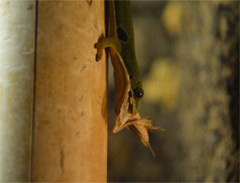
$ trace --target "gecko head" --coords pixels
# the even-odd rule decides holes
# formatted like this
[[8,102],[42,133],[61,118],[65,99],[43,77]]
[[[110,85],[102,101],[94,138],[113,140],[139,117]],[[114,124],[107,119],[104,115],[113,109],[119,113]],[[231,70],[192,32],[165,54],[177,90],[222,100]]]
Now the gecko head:
[[132,101],[130,103],[132,106],[132,112],[134,116],[137,112],[138,112],[140,104],[140,102],[144,95],[144,92],[142,88],[136,88],[133,92],[131,89]]
[[141,118],[138,112],[138,110],[140,103],[141,98],[142,100],[143,94],[143,90],[142,88],[138,88],[134,90],[131,89],[129,90],[128,91],[122,99],[121,106],[118,113],[118,109],[116,113],[117,114],[117,118],[114,125],[111,130],[112,133],[115,133],[119,131],[128,126],[128,122],[131,121]]

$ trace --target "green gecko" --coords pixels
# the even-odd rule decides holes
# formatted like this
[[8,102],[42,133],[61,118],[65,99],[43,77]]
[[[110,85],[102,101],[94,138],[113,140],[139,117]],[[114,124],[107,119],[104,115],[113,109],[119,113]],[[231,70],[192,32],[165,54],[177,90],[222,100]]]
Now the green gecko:
[[111,130],[114,134],[115,133],[125,128],[133,131],[135,135],[139,138],[144,145],[149,147],[154,156],[154,153],[148,141],[149,141],[148,130],[160,129],[165,130],[160,127],[152,127],[152,121],[145,118],[141,118],[138,112],[140,102],[143,97],[144,93],[142,86],[142,81],[136,57],[135,52],[134,35],[132,21],[130,1],[114,1],[110,0],[109,3],[110,29],[110,35],[107,37],[101,39],[94,45],[97,50],[96,60],[99,61],[102,57],[104,48],[110,47],[109,48],[112,64],[114,69],[115,91],[115,113],[117,114],[117,118],[115,124]]

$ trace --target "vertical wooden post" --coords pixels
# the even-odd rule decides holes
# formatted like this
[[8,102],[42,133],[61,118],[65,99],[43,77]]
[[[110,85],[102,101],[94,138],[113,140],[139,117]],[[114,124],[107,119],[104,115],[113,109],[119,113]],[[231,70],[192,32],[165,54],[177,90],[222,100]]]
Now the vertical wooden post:
[[96,50],[94,48],[94,44],[105,31],[104,12],[104,1],[92,1],[39,1],[38,8],[38,20],[36,80],[35,117],[34,132],[33,175],[32,180],[38,182],[56,182],[60,181],[69,182],[90,182],[94,181],[101,182],[106,181],[107,177],[107,96],[106,73],[106,62],[105,57],[99,62],[95,61]]
[[32,120],[33,95],[34,63],[35,41],[35,1],[24,1],[2,0],[0,3],[0,94],[0,145],[0,182],[30,182],[31,153]]

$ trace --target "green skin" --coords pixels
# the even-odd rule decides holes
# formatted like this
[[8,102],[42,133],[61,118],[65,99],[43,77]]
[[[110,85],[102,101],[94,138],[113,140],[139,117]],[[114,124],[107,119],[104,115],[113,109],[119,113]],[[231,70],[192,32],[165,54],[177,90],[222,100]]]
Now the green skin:
[[131,93],[130,95],[132,99],[132,113],[135,114],[137,113],[140,105],[140,102],[143,96],[142,82],[140,73],[135,53],[134,34],[133,30],[131,10],[130,1],[109,1],[110,15],[110,36],[106,37],[102,39],[95,45],[98,50],[97,57],[97,61],[101,59],[102,55],[102,50],[107,47],[114,47],[116,52],[120,55],[127,70],[128,77],[130,78],[131,86]]

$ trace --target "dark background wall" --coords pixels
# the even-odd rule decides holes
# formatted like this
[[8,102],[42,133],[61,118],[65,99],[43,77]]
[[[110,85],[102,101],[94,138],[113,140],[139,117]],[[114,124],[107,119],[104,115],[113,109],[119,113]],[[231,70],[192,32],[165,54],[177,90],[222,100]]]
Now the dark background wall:
[[[145,95],[140,108],[140,116],[149,116],[155,126],[162,126],[167,132],[157,131],[150,133],[150,143],[156,154],[156,158],[152,157],[150,150],[144,147],[131,131],[125,130],[112,135],[109,130],[108,141],[108,181],[132,181],[181,182],[193,181],[224,182],[228,181],[235,182],[239,181],[239,1],[174,1],[170,2],[158,1],[132,1],[132,7],[137,57],[141,70]],[[114,87],[111,64],[109,62],[109,101],[108,105],[109,129],[113,126],[116,118],[114,111]]]

